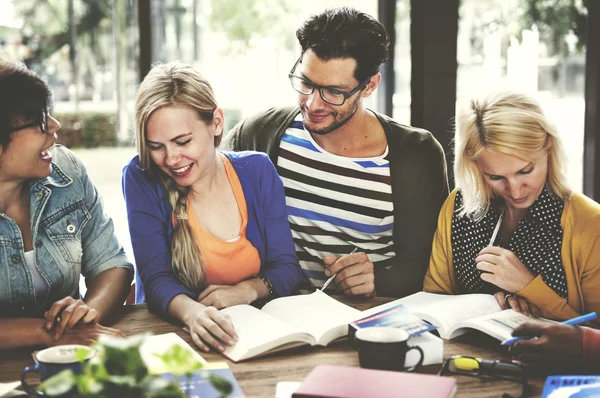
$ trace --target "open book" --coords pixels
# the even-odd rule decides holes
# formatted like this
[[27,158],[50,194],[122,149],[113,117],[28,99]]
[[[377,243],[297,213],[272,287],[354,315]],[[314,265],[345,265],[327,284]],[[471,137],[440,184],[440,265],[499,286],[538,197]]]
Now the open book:
[[420,292],[371,309],[363,313],[364,317],[402,303],[409,311],[436,326],[440,336],[445,339],[452,339],[465,333],[470,329],[475,329],[487,334],[501,341],[512,337],[512,330],[523,323],[532,321],[545,322],[553,322],[526,316],[511,309],[502,311],[494,296],[487,294],[446,295]]
[[238,305],[223,309],[221,312],[230,316],[239,339],[235,345],[226,348],[222,354],[234,362],[243,360],[272,351],[279,350],[302,344],[319,345],[324,346],[336,339],[348,335],[348,323],[362,317],[362,312],[344,304],[318,290],[311,294],[285,297],[276,299],[268,303],[260,310],[248,305]]

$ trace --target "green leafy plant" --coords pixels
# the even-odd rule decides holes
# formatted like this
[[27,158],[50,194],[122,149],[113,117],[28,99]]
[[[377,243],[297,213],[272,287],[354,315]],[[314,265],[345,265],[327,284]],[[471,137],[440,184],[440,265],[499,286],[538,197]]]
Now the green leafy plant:
[[[196,360],[191,353],[179,345],[175,345],[163,354],[156,356],[162,360],[174,379],[168,380],[158,375],[150,374],[147,367],[140,354],[140,347],[147,335],[137,335],[125,339],[109,336],[102,336],[98,342],[91,347],[96,351],[96,355],[84,363],[82,374],[76,374],[69,370],[64,371],[44,381],[40,386],[40,391],[50,396],[56,396],[66,394],[70,392],[72,396],[80,397],[161,398],[182,398],[187,397],[181,390],[177,382],[183,377],[191,377],[193,373],[202,368],[202,363]],[[207,378],[222,397],[227,397],[232,392],[232,386],[228,381],[211,375]],[[76,352],[77,359],[83,362],[88,356],[89,350],[83,349]]]

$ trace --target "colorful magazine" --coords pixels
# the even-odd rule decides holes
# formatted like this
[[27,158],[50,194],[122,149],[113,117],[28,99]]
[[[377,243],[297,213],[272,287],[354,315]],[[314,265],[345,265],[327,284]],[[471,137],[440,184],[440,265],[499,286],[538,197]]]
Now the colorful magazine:
[[600,397],[600,375],[559,375],[547,377],[542,394],[542,398],[593,398]]
[[[231,383],[232,389],[231,393],[226,397],[231,398],[246,398],[234,375],[228,366],[226,362],[216,362],[204,364],[202,369],[195,372],[189,377],[183,376],[178,379],[180,388],[188,397],[215,398],[222,398],[221,393],[209,382],[209,377],[216,376],[226,380]],[[170,381],[174,381],[175,376],[170,373],[160,375]]]
[[374,326],[386,326],[398,328],[405,330],[411,337],[436,329],[436,326],[422,320],[418,317],[407,310],[403,304],[398,304],[394,306],[386,309],[353,322],[349,323],[349,336],[352,340],[356,330]]

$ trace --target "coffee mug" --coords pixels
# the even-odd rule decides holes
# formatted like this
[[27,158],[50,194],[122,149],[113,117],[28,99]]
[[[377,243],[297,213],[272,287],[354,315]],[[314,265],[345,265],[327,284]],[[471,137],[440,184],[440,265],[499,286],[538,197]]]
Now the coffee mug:
[[51,347],[40,351],[35,354],[37,364],[30,366],[24,367],[21,377],[21,383],[22,387],[29,395],[38,396],[46,396],[29,385],[25,380],[26,375],[31,372],[39,373],[40,383],[68,368],[78,375],[82,371],[83,363],[76,358],[76,351],[83,348],[89,352],[84,360],[85,362],[95,355],[95,350],[85,345],[72,345],[63,345]]
[[[424,357],[423,350],[417,346],[408,347],[409,334],[403,330],[398,328],[381,326],[379,327],[369,327],[357,330],[355,336],[357,344],[360,367],[366,368],[384,370],[405,371],[413,371],[417,369],[422,365]],[[417,364],[411,368],[405,370],[405,363],[407,352],[412,350],[418,350],[420,357]]]

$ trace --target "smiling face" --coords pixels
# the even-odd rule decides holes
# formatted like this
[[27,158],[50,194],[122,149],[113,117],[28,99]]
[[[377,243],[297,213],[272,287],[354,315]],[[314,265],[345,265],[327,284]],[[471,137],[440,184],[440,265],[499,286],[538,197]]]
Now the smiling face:
[[517,157],[485,148],[477,160],[477,164],[484,177],[485,181],[492,189],[495,195],[503,198],[507,206],[516,209],[526,209],[530,207],[541,193],[546,183],[548,170],[548,158],[547,153],[544,149],[531,154],[532,162],[525,161]]
[[[317,89],[310,95],[299,94],[298,103],[303,116],[305,128],[313,134],[324,135],[329,133],[346,124],[358,110],[364,90],[360,90],[351,97],[346,99],[343,105],[338,106],[329,104],[322,99]],[[302,57],[302,61],[296,69],[295,74],[317,85],[329,87],[347,93],[352,91],[359,83],[353,75],[357,64],[353,58],[333,59],[326,61],[321,59],[311,50],[307,50]]]
[[[0,179],[3,181],[20,181],[37,180],[49,176],[52,170],[52,155],[51,151],[57,139],[57,132],[60,128],[60,123],[51,116],[48,116],[47,123],[46,132],[42,132],[39,124],[22,129],[17,130],[12,133],[10,143],[0,147]],[[31,120],[26,120],[18,122],[17,125],[30,124]]]
[[218,107],[214,112],[213,120],[208,123],[200,119],[197,111],[187,105],[170,105],[159,109],[153,112],[148,120],[146,128],[146,145],[151,159],[159,169],[172,178],[179,186],[191,186],[205,176],[208,171],[213,170],[216,160],[215,137],[223,133],[223,111]]

